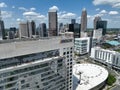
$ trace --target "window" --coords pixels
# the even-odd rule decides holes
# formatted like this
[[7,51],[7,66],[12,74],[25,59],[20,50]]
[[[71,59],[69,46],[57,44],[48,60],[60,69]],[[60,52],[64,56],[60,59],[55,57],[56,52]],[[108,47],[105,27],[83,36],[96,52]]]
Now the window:
[[66,52],[64,52],[63,55],[66,55]]
[[117,66],[118,62],[119,58],[117,56],[116,63]]

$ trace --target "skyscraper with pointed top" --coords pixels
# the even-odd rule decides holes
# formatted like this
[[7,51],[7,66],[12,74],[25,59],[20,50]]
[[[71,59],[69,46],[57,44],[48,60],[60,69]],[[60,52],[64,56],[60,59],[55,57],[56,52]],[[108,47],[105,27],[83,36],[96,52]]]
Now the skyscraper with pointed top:
[[0,40],[6,39],[5,38],[5,32],[4,25],[4,21],[2,20],[1,9],[0,12]]
[[81,16],[81,32],[85,32],[87,28],[87,12],[85,8],[83,8]]

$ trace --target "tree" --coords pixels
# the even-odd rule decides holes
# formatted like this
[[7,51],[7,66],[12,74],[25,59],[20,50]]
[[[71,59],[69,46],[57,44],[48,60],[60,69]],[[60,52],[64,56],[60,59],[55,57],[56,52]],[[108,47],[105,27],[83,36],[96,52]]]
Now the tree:
[[115,76],[111,75],[113,74],[110,74],[108,76],[107,83],[109,86],[114,85],[112,84],[116,82],[116,80]]

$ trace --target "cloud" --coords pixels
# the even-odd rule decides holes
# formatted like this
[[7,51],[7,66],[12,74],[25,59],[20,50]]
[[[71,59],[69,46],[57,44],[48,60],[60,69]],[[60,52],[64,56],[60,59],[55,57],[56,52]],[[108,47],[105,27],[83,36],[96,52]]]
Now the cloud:
[[91,17],[91,15],[87,15],[87,18],[90,19]]
[[23,16],[38,16],[40,14],[32,11],[27,11],[29,12],[25,12],[24,11]]
[[60,9],[56,6],[53,6],[48,9],[50,10],[54,10],[58,11]]
[[1,11],[2,18],[11,18],[12,16],[12,12],[8,11]]
[[110,11],[109,14],[112,15],[116,15],[120,13],[116,11],[115,11]]
[[70,12],[66,13],[68,12],[64,13],[62,13],[58,15],[58,18],[61,19],[74,18],[76,17],[76,14]]
[[75,18],[73,19],[78,18],[75,16],[78,16],[74,13],[65,11],[62,11],[58,12],[58,22],[66,23],[71,22],[71,18],[72,19]]
[[15,7],[16,6],[12,6],[13,10]]
[[42,14],[32,11],[26,11],[28,12],[24,12],[23,15],[23,17],[24,15],[27,20],[32,20],[30,19],[35,20],[46,20],[46,16],[44,15],[40,15]]
[[93,4],[96,5],[111,5],[111,6],[116,8],[120,8],[120,0],[93,0]]
[[31,10],[29,11],[35,11],[37,9],[33,7],[29,9]]
[[105,15],[103,14],[99,13],[94,15],[95,17],[100,16],[101,17]]
[[106,14],[108,12],[106,10],[102,10],[98,13],[102,14]]
[[7,5],[3,2],[0,3],[0,8],[7,7]]
[[29,10],[24,7],[20,7],[18,9],[20,10],[27,11]]
[[16,21],[20,22],[22,20],[19,18],[17,18]]
[[40,19],[44,19],[47,18],[43,15],[38,15],[37,18]]
[[115,4],[111,7],[120,8],[120,2]]
[[96,11],[99,11],[100,9],[101,8],[97,8]]

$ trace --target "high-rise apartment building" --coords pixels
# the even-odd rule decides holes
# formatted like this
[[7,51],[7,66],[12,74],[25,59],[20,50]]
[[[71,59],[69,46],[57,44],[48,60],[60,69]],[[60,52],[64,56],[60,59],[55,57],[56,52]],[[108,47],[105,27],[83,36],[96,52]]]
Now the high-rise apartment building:
[[12,41],[7,43],[1,42],[0,45],[0,90],[72,90],[72,69],[73,51],[73,47],[74,43],[73,37],[65,37],[64,35],[64,38],[59,37],[51,38],[53,37],[48,38],[36,39],[37,40],[30,39],[25,41],[17,40],[14,42]]
[[49,10],[48,14],[49,18],[49,36],[57,36],[58,35],[58,31],[57,28],[58,30],[58,26],[57,23],[58,25],[57,16],[57,11],[55,10]]
[[87,29],[87,12],[85,8],[82,10],[81,21],[81,32],[85,32]]

